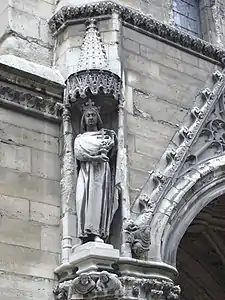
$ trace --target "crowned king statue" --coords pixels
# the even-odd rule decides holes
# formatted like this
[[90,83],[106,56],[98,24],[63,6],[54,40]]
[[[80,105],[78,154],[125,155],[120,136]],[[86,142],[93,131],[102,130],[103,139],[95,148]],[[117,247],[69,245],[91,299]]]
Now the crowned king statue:
[[78,225],[78,231],[77,235],[81,239],[83,243],[89,241],[102,242],[106,241],[109,236],[110,226],[114,215],[118,207],[118,200],[115,181],[116,173],[116,164],[115,162],[117,143],[116,133],[112,130],[102,128],[102,121],[99,112],[99,108],[90,100],[82,106],[81,133],[75,138],[74,147],[74,151],[78,166],[78,174],[76,190],[76,206]]

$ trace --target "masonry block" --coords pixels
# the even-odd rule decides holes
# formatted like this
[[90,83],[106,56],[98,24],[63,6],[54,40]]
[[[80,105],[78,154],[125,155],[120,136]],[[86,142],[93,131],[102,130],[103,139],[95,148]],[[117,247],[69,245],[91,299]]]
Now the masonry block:
[[37,224],[30,222],[27,220],[11,219],[13,218],[2,217],[0,220],[0,239],[2,243],[6,243],[6,244],[22,246],[36,249],[40,249],[41,241],[41,226]]
[[21,172],[30,172],[31,170],[31,152],[29,148],[27,147],[14,145],[12,144],[13,143],[0,141],[0,164],[2,167],[6,167],[14,169]]
[[15,218],[19,219],[28,220],[29,218],[29,200],[20,198],[7,196],[2,194],[0,194],[0,216],[3,217]]
[[30,220],[49,225],[57,226],[59,225],[60,217],[60,208],[58,207],[42,203],[32,201],[30,204]]
[[59,160],[59,156],[56,154],[51,153],[35,149],[32,149],[31,154],[32,152],[32,174],[42,177],[54,180],[60,180],[60,168],[59,164],[60,164]]
[[167,122],[172,124],[176,126],[177,124],[181,124],[184,118],[188,111],[188,110],[185,109],[167,101],[163,99],[158,98],[154,95],[150,93],[147,94],[140,91],[134,90],[134,97],[133,95],[134,103],[136,109],[140,110],[145,113],[146,113],[151,116],[154,121],[159,122]]
[[40,278],[53,279],[54,275],[53,271],[59,264],[59,255],[57,254],[39,250],[32,249],[30,248],[0,243],[0,249],[1,253],[0,262],[0,271],[12,272],[16,274],[35,276]]
[[29,147],[30,148],[34,148],[45,151],[53,153],[58,154],[58,138],[47,134],[24,128],[19,127],[12,124],[0,122],[0,126],[1,138],[2,141],[17,145],[18,146],[27,146],[23,148],[25,148]]
[[29,130],[32,130],[39,133],[43,133],[44,134],[53,136],[57,138],[59,137],[59,126],[58,124],[54,124],[47,121],[40,120],[20,113],[7,109],[1,107],[0,110],[0,121],[9,124],[11,124],[20,128],[25,128]]
[[46,203],[58,206],[60,205],[60,187],[59,182],[50,180],[43,178],[24,173],[20,173],[11,169],[5,168],[0,167],[0,194],[3,194],[7,196],[22,198],[28,199],[39,202]]
[[55,284],[55,282],[49,279],[31,276],[22,275],[0,271],[1,298],[5,300],[11,300],[15,298],[15,296],[17,300],[44,300],[42,299],[48,300],[53,300],[52,290]]
[[60,253],[60,228],[55,226],[47,225],[42,225],[41,228],[41,249],[45,251],[55,252],[56,253]]

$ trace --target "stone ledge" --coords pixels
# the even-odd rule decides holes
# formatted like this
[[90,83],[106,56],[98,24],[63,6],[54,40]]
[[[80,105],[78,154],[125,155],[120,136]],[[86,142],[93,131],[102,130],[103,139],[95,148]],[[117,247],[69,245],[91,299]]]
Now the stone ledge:
[[60,122],[61,119],[58,113],[56,103],[58,102],[62,103],[64,87],[64,81],[61,75],[57,71],[25,60],[12,55],[0,56],[0,106],[6,107],[38,118],[45,119],[55,122]]
[[148,260],[150,261],[145,261],[137,259],[125,257],[120,257],[118,260],[117,264],[118,264],[121,276],[136,276],[134,277],[139,278],[144,279],[142,278],[150,279],[154,277],[155,278],[160,278],[166,280],[171,279],[169,280],[173,280],[177,278],[178,274],[178,272],[176,268],[172,266],[162,262],[158,261],[159,262]]
[[187,51],[187,50],[193,52],[198,55],[202,55],[209,59],[212,59],[219,62],[220,64],[224,65],[225,52],[224,50],[196,37],[187,34],[173,27],[154,19],[150,16],[139,12],[138,11],[126,6],[118,4],[112,1],[103,1],[79,6],[65,6],[60,9],[55,14],[49,21],[49,26],[53,34],[56,35],[63,27],[67,26],[70,22],[85,18],[103,16],[110,15],[114,12],[118,13],[125,24],[126,25],[131,26],[136,30],[141,30],[143,33],[148,34],[156,38],[165,40],[167,43],[172,44],[177,47],[180,47]]
[[0,58],[0,69],[4,68],[4,66],[7,67],[16,69],[19,71],[28,73],[32,75],[32,76],[36,76],[39,77],[39,81],[49,81],[49,85],[50,84],[58,86],[64,86],[64,79],[58,70],[41,65],[35,63],[22,58],[18,57],[14,55],[1,55]]

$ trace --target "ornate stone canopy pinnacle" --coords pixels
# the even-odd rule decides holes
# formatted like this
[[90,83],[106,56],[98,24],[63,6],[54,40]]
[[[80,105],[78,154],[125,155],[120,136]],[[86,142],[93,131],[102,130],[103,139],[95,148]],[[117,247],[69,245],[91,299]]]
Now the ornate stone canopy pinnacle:
[[109,70],[109,65],[107,57],[105,48],[103,43],[98,29],[96,20],[92,18],[87,21],[87,26],[86,31],[81,48],[81,51],[77,70],[78,72],[80,71],[96,69],[101,70]]
[[77,68],[77,72],[70,75],[66,82],[66,101],[72,103],[77,103],[78,100],[93,96],[103,95],[108,99],[104,101],[105,108],[108,104],[111,110],[121,99],[121,78],[116,74],[110,71],[109,63],[103,41],[102,40],[95,19],[92,18],[87,21],[87,27],[81,48],[81,51],[79,61]]

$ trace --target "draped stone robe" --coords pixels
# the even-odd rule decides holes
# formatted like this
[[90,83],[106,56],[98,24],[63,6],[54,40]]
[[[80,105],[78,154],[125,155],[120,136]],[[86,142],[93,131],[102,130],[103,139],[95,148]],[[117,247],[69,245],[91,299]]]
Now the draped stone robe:
[[109,162],[102,161],[98,162],[91,159],[91,156],[99,155],[102,143],[106,143],[111,144],[111,149],[107,149],[110,151],[115,145],[115,133],[111,130],[105,130],[104,129],[94,132],[86,132],[76,137],[74,147],[75,157],[79,162],[79,167],[76,191],[76,207],[78,222],[78,237],[82,238],[86,238],[91,235],[98,236],[105,239],[109,236],[109,229],[114,214],[118,207],[118,200],[114,195],[114,182]]

